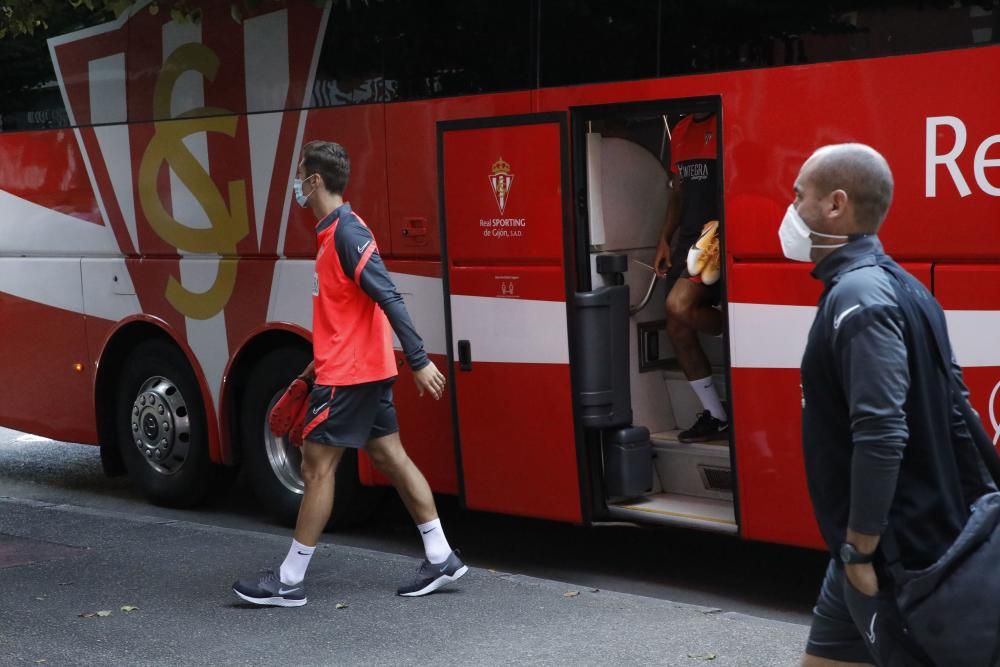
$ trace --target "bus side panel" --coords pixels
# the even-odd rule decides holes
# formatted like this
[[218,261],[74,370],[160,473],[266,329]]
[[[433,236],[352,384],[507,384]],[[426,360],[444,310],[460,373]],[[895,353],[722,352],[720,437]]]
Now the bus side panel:
[[[984,224],[1000,218],[1000,168],[988,164],[1000,155],[1000,127],[995,110],[1000,107],[1000,88],[994,83],[1000,67],[1000,45],[916,55],[828,63],[536,91],[540,111],[563,110],[571,106],[710,95],[722,96],[727,253],[740,259],[782,257],[776,232],[783,212],[793,198],[792,185],[802,162],[820,145],[849,141],[868,142],[885,155],[895,175],[895,197],[882,237],[887,249],[898,259],[997,259],[1000,246],[1000,226]],[[957,149],[952,163],[944,158]]]
[[[398,340],[394,340],[399,366],[399,376],[393,390],[402,440],[408,453],[423,473],[434,492],[458,494],[458,487],[450,397],[451,388],[447,386],[440,400],[436,401],[428,395],[418,397],[412,374],[401,352]],[[437,261],[391,260],[386,263],[431,360],[444,374],[448,364],[443,308],[441,264]],[[388,485],[389,481],[375,470],[367,457],[362,456],[361,476],[363,483]]]
[[[372,231],[382,257],[390,256],[390,249],[385,136],[385,106],[381,104],[367,104],[316,109],[308,112],[302,139],[302,145],[314,140],[332,141],[340,144],[346,149],[350,159],[350,176],[344,197]],[[300,208],[292,198],[284,251],[286,256],[315,258],[315,221],[309,208]],[[282,174],[283,187],[291,189],[291,180],[286,180],[287,174]],[[302,155],[294,155],[293,161],[296,166]]]
[[[823,284],[809,276],[811,264],[787,263],[735,263],[730,266],[729,320],[732,368],[732,397],[737,480],[742,534],[751,539],[807,546],[822,546],[806,483],[802,449],[801,415],[802,401],[799,368]],[[910,263],[903,266],[930,288],[931,282],[931,265]]]
[[[59,440],[96,444],[97,438],[93,396],[94,367],[89,358],[86,343],[85,319],[80,301],[80,260],[66,259],[0,257],[0,407],[0,425]],[[60,292],[54,298],[68,301],[64,309],[39,302],[41,295],[33,294],[31,300],[6,292],[19,289],[12,281],[12,273],[26,277],[43,290]]]
[[[41,207],[96,224],[103,225],[97,202],[85,168],[82,153],[72,130],[63,130],[20,132],[0,136],[0,190]],[[59,252],[61,242],[70,250],[74,250],[73,239],[55,235],[45,235],[44,248],[47,253]],[[0,250],[25,249],[9,247],[10,237],[5,233],[0,239]]]
[[81,283],[81,254],[111,254],[117,251],[111,231],[104,226],[76,139],[70,129],[0,134],[0,379],[0,424],[58,439],[92,443],[97,441],[93,404],[93,367],[86,343],[86,322]]
[[524,114],[531,111],[531,92],[518,92],[391,104],[386,107],[386,138],[388,158],[392,255],[401,258],[440,258],[436,132],[438,121],[479,117]]
[[733,368],[731,378],[732,406],[740,518],[741,534],[751,539],[820,548],[823,544],[815,520],[806,482],[801,442],[801,394],[798,368]]
[[[723,84],[738,96],[723,95],[726,124],[724,135],[727,163],[726,218],[730,224],[727,249],[736,256],[780,256],[780,245],[775,232],[783,211],[793,198],[791,188],[803,160],[819,145],[844,142],[864,142],[882,152],[892,169],[895,187],[892,205],[880,236],[886,248],[897,260],[997,258],[1000,245],[1000,225],[984,224],[1000,218],[1000,168],[985,168],[982,178],[976,175],[977,152],[988,141],[1000,141],[1000,126],[995,109],[1000,108],[1000,88],[995,84],[1000,65],[1000,47],[985,48],[767,70],[750,76],[732,75]],[[950,167],[943,157],[955,148],[958,153]],[[1000,148],[994,144],[987,157],[1000,157]]]
[[733,414],[735,459],[741,530],[744,537],[807,546],[821,546],[822,542],[815,521],[805,479],[801,440],[801,396],[799,371],[800,361],[822,286],[809,276],[810,265],[795,263],[731,263],[729,267],[729,327],[732,365],[730,391]]
[[934,268],[935,296],[945,309],[950,337],[957,361],[963,368],[963,376],[971,394],[970,398],[995,446],[1000,442],[1000,347],[997,343],[1000,326],[1000,264],[980,265],[939,265]]

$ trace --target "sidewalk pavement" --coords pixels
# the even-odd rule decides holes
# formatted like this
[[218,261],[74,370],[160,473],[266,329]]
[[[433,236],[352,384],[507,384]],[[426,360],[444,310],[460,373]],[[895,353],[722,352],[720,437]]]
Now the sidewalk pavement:
[[300,608],[263,608],[241,602],[231,591],[232,581],[283,559],[289,537],[0,496],[0,665],[420,665],[727,665],[772,666],[796,664],[807,634],[807,627],[708,608],[574,586],[552,581],[474,568],[457,583],[425,598],[396,598],[395,586],[413,574],[419,564],[416,559],[352,547],[321,543],[312,561],[307,579],[308,605]]

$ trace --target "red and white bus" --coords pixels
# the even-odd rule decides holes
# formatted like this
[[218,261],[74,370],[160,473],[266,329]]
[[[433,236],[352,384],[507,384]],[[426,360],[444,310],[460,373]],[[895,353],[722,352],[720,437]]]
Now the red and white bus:
[[[572,0],[306,2],[263,2],[241,17],[228,2],[205,2],[193,21],[140,1],[115,20],[76,10],[45,37],[6,39],[0,78],[0,424],[47,437],[99,445],[108,472],[127,472],[153,502],[187,505],[200,501],[226,468],[244,467],[264,506],[288,521],[302,490],[297,452],[265,431],[265,414],[274,397],[310,358],[313,224],[291,198],[290,183],[303,141],[320,138],[344,143],[354,163],[347,197],[369,224],[434,362],[450,371],[446,400],[419,400],[403,366],[395,391],[404,443],[435,491],[458,495],[467,508],[586,524],[606,520],[680,524],[774,542],[818,546],[801,458],[799,361],[820,289],[804,265],[783,260],[776,232],[800,163],[819,145],[854,139],[884,152],[896,176],[896,198],[882,236],[888,251],[928,285],[945,307],[956,352],[989,434],[1000,435],[1000,8],[996,1],[941,3],[916,10],[904,2],[846,2],[832,15],[828,4]],[[693,420],[696,404],[664,337],[663,289],[648,269],[669,197],[669,132],[682,115],[716,111],[726,332],[703,341],[733,416],[730,441],[683,446],[674,434]],[[342,470],[337,506],[344,510],[383,482],[362,455]]]

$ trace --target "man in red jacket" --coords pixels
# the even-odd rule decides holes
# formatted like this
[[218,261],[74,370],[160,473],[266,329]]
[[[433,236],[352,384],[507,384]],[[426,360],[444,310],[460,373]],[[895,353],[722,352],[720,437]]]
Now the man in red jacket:
[[317,256],[312,289],[314,361],[301,373],[303,378],[314,382],[304,428],[302,474],[305,486],[292,545],[279,571],[267,570],[256,579],[241,579],[233,587],[240,598],[261,605],[300,606],[306,603],[303,580],[311,556],[333,509],[335,471],[345,448],[364,448],[378,470],[391,480],[416,523],[424,543],[426,557],[415,580],[398,588],[399,596],[422,596],[462,577],[468,570],[447,542],[428,482],[406,453],[400,440],[391,389],[397,375],[391,332],[397,333],[421,397],[426,392],[439,400],[445,387],[445,378],[432,363],[383,262],[370,229],[343,199],[351,168],[345,148],[333,142],[314,141],[305,146],[294,185],[297,204],[310,208],[317,219]]

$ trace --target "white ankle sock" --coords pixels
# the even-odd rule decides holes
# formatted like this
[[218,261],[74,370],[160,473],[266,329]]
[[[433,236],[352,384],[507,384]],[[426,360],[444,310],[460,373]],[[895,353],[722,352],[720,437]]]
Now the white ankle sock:
[[444,562],[448,557],[452,550],[445,536],[440,519],[435,519],[431,521],[417,526],[423,540],[426,557],[430,563],[435,564]]
[[286,557],[280,568],[280,579],[282,583],[292,585],[300,583],[304,578],[308,565],[316,547],[303,545],[293,539],[292,544]]
[[690,381],[689,384],[697,395],[705,410],[708,410],[715,418],[725,422],[728,421],[728,417],[715,390],[712,375],[701,379]]

